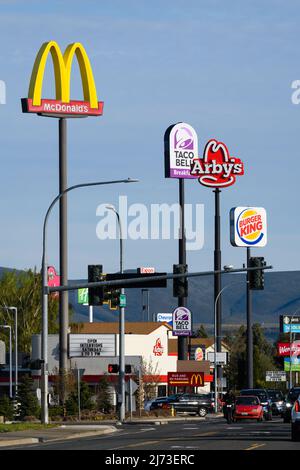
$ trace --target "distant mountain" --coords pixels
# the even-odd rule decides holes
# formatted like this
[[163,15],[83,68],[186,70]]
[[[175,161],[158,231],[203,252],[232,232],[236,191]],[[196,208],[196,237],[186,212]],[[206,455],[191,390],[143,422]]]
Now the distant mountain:
[[[265,272],[265,289],[261,291],[252,291],[253,307],[253,321],[261,323],[278,323],[280,314],[293,314],[300,306],[300,271],[286,271],[282,272]],[[222,274],[222,287],[231,284],[222,294],[222,315],[224,324],[244,323],[246,318],[246,293],[245,274]],[[193,313],[193,324],[206,323],[213,323],[214,314],[213,299],[213,275],[189,279],[189,289],[188,306]],[[172,282],[168,282],[168,287],[164,289],[149,289],[149,300],[150,321],[155,313],[171,312],[177,305],[177,299],[173,297]],[[143,317],[141,289],[126,289],[127,298],[126,319],[130,321],[138,321],[147,320],[145,310]],[[74,309],[73,321],[88,321],[88,307],[79,305],[77,301],[77,291],[71,291],[68,296]],[[118,311],[110,311],[107,306],[94,308],[94,321],[118,321]],[[76,283],[83,280],[74,280],[69,283]]]

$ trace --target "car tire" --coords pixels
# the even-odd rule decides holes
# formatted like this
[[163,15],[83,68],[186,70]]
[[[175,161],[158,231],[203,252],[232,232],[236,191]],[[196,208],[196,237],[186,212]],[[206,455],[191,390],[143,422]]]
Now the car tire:
[[300,435],[299,426],[297,429],[296,427],[293,423],[291,429],[291,437],[292,441],[299,442],[300,440]]
[[198,416],[203,417],[205,417],[207,414],[207,409],[203,407],[200,407],[198,410]]

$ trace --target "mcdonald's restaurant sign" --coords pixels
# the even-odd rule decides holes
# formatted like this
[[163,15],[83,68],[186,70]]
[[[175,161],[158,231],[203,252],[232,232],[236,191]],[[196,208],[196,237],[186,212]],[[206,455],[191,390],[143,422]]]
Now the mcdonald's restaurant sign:
[[171,386],[185,386],[200,387],[205,385],[204,372],[168,372],[168,384]]
[[[31,76],[28,94],[28,97],[22,99],[22,111],[28,113],[35,113],[45,115],[53,115],[86,116],[98,116],[103,114],[103,102],[98,102],[96,87],[90,62],[87,54],[81,43],[73,43],[68,45],[63,55],[56,41],[52,41],[43,43],[36,57]],[[46,99],[42,98],[42,87],[47,59],[49,54],[51,54],[54,70],[56,95],[56,99]],[[81,76],[84,100],[80,101],[75,101],[70,99],[70,86],[72,66],[74,55],[76,56],[79,66]]]

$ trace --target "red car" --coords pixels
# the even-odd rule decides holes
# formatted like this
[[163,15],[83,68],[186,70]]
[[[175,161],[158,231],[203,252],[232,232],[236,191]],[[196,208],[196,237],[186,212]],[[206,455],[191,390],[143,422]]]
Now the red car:
[[255,419],[259,422],[263,421],[263,408],[258,397],[254,396],[237,396],[236,400],[233,418],[234,418],[234,421],[241,419]]

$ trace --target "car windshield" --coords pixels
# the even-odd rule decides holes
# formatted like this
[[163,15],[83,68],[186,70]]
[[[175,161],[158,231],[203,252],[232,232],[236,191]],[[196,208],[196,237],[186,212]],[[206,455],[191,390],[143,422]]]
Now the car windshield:
[[295,401],[298,397],[300,393],[300,388],[296,388],[298,389],[289,390],[291,391],[288,393],[287,399],[290,400]]
[[257,397],[253,396],[244,396],[240,397],[237,397],[236,401],[236,405],[258,405],[259,403]]
[[250,395],[254,396],[253,395],[257,396],[260,400],[261,401],[267,401],[268,397],[267,396],[263,391],[259,390],[242,390],[241,393],[241,395],[245,396]]
[[283,396],[282,392],[278,391],[268,391],[268,393],[270,397],[273,401],[282,400],[283,400]]

